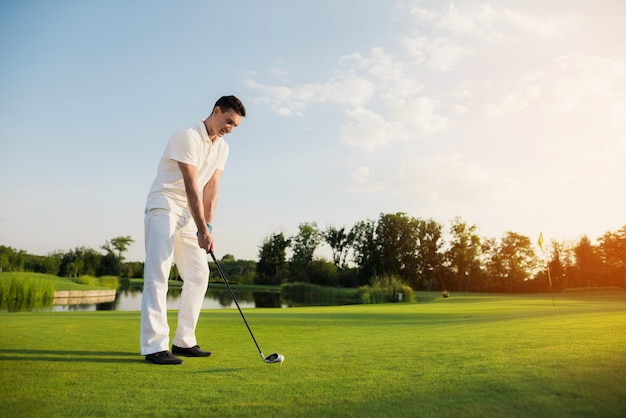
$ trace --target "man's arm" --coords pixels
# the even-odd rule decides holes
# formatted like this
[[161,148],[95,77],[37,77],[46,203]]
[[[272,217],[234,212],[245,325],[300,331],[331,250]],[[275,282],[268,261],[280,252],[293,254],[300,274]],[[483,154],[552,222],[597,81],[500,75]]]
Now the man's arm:
[[212,224],[214,214],[217,203],[219,191],[219,184],[223,171],[218,169],[216,169],[214,173],[210,179],[204,187],[203,195],[204,217],[206,221],[210,224]]
[[212,251],[213,247],[213,238],[209,232],[206,223],[211,221],[206,220],[204,206],[197,183],[198,183],[198,172],[195,166],[179,162],[178,165],[183,177],[185,187],[185,191],[187,196],[190,212],[198,230],[198,242],[199,246],[208,252]]

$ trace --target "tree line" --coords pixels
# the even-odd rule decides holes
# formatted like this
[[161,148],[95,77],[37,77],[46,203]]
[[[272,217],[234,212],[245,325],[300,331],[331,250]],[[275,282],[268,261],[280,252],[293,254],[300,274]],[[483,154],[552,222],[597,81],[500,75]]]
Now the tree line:
[[31,255],[22,250],[17,250],[7,246],[0,246],[0,271],[29,272],[35,272],[73,278],[86,275],[97,277],[104,276],[131,277],[143,277],[143,263],[137,262],[125,262],[125,255],[130,245],[135,241],[129,236],[120,236],[107,241],[99,248],[104,250],[104,254],[88,247],[80,246],[65,252],[60,250],[50,253],[46,256]]
[[[586,235],[576,243],[551,241],[545,253],[529,237],[513,232],[506,232],[500,239],[480,237],[477,225],[471,225],[456,216],[447,228],[432,219],[418,219],[401,212],[392,214],[381,214],[377,220],[358,221],[351,228],[331,226],[321,230],[315,222],[301,223],[295,236],[287,237],[282,233],[273,233],[266,237],[259,250],[256,283],[279,284],[287,282],[308,282],[322,285],[348,287],[368,285],[377,277],[397,277],[416,290],[435,290],[489,292],[543,292],[582,287],[626,287],[626,226],[614,232],[606,232],[594,246]],[[321,243],[328,244],[332,253],[332,262],[314,256]]]
[[[477,227],[456,216],[447,227],[431,219],[421,219],[400,213],[382,214],[377,219],[360,221],[351,226],[320,228],[316,222],[301,223],[296,234],[290,237],[278,232],[267,235],[259,247],[258,261],[238,260],[228,253],[220,260],[225,273],[231,282],[277,285],[298,282],[338,287],[357,287],[370,284],[381,278],[395,278],[417,290],[433,290],[491,292],[543,292],[582,287],[626,287],[626,227],[602,235],[594,245],[586,235],[574,243],[551,241],[543,251],[529,237],[509,231],[499,238],[480,237]],[[78,247],[66,252],[59,251],[43,256],[36,256],[5,246],[0,246],[0,271],[32,271],[68,277],[93,276],[143,277],[143,262],[125,262],[124,254],[134,241],[130,236],[114,237],[99,248],[105,253],[84,247]],[[331,251],[331,261],[315,255],[326,244]],[[170,275],[173,280],[179,277],[175,264]]]

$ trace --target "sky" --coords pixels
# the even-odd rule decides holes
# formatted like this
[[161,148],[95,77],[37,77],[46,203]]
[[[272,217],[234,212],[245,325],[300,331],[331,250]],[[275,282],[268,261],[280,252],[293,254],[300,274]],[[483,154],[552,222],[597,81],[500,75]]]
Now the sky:
[[[134,238],[125,259],[143,262],[143,218],[146,196],[166,143],[174,131],[208,117],[218,97],[233,94],[243,100],[249,115],[226,138],[231,152],[222,180],[214,223],[215,253],[255,261],[264,239],[273,233],[296,234],[301,223],[316,222],[320,228],[352,226],[358,221],[378,219],[381,213],[403,212],[413,217],[438,221],[446,230],[455,216],[475,227],[484,238],[501,238],[508,230],[536,240],[541,231],[546,241],[575,242],[585,235],[592,240],[626,225],[626,25],[626,3],[621,0],[417,1],[318,0],[313,2],[283,0],[223,2],[209,1],[68,1],[25,0],[0,4],[0,244],[40,256],[84,246],[97,249],[118,235]],[[321,247],[317,255],[330,258],[328,248]]]

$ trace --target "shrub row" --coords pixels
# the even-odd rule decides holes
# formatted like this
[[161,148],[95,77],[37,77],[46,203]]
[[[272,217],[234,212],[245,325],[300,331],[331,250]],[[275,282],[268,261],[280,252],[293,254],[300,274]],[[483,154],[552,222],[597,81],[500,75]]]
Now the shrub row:
[[355,296],[354,289],[335,288],[299,282],[287,283],[281,286],[281,298],[283,302],[290,306],[332,306],[359,303]]
[[103,287],[111,289],[118,289],[120,284],[118,276],[109,276],[95,277],[87,275],[83,275],[76,278],[72,279],[73,282],[84,285],[95,287]]
[[27,307],[52,305],[54,298],[55,287],[53,283],[45,280],[37,280],[27,277],[3,277],[0,281],[0,310],[21,311]]
[[[399,278],[398,276],[378,276],[373,279],[371,286],[361,286],[359,289],[359,297],[360,303],[367,304],[371,304],[395,302],[413,302],[414,298],[413,289]],[[402,294],[401,298],[397,296]]]

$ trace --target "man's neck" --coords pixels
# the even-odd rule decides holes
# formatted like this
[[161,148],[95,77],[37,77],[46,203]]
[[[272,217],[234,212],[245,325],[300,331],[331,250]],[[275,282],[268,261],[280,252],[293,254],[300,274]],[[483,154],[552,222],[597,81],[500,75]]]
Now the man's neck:
[[213,142],[217,139],[217,133],[211,133],[211,130],[209,126],[209,118],[205,119],[204,122],[203,121],[205,128],[206,128],[209,139]]

